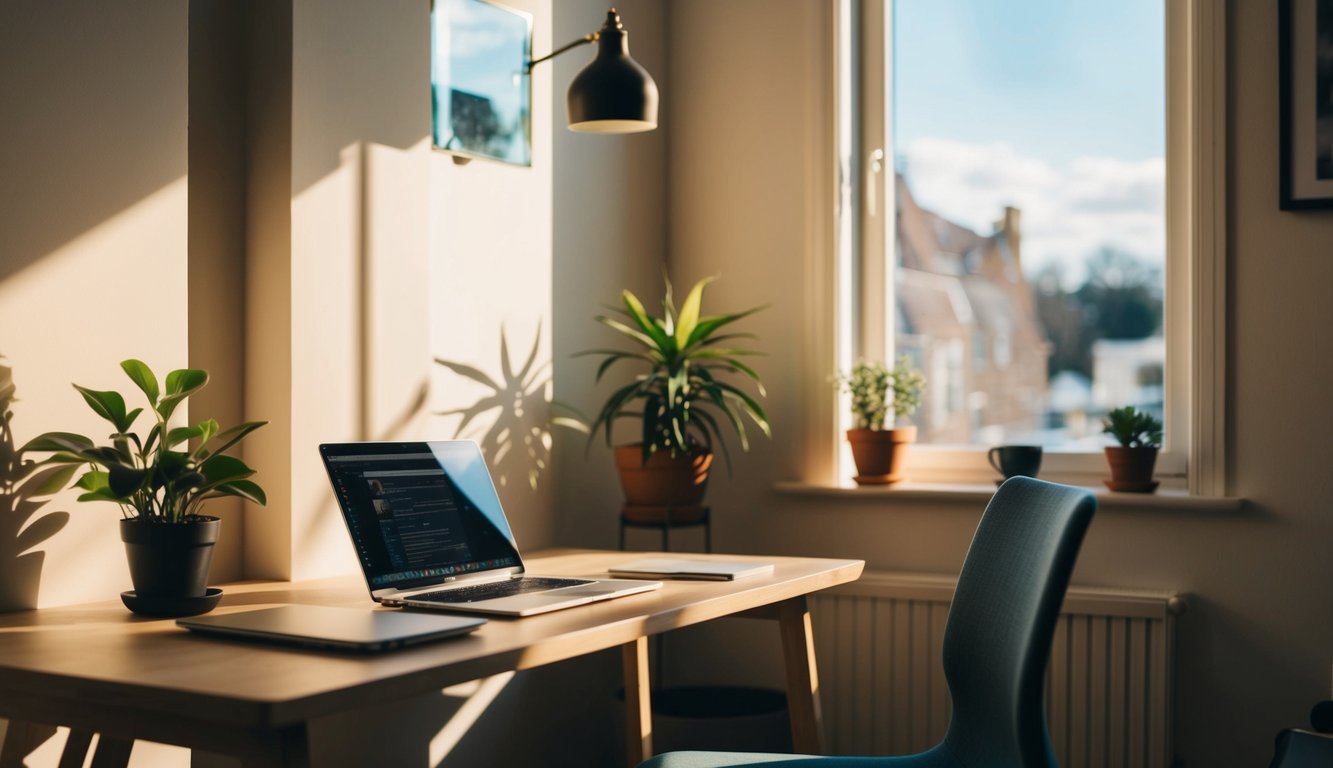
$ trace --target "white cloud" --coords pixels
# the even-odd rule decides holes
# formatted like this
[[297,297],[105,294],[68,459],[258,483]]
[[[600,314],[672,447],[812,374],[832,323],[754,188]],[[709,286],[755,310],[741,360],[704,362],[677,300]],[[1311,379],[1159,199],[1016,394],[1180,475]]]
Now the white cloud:
[[914,141],[905,150],[907,180],[920,206],[984,234],[990,233],[1006,205],[1021,208],[1024,270],[1030,274],[1052,262],[1063,264],[1067,278],[1080,281],[1086,256],[1108,245],[1160,265],[1165,248],[1164,160],[1160,158],[1134,162],[1102,157],[1078,157],[1063,167],[1021,153],[1006,143],[975,144],[931,138]]

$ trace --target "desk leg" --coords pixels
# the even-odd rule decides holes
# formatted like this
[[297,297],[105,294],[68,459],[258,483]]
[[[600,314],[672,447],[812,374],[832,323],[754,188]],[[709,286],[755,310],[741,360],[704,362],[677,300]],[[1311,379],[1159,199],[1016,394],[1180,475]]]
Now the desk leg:
[[35,749],[56,733],[56,727],[11,719],[5,728],[3,744],[0,744],[0,768],[24,768],[24,759]]
[[[134,745],[134,740],[109,737],[104,735],[99,735],[98,744],[92,761],[91,768],[126,768]],[[71,731],[71,738],[75,732]]]
[[627,765],[632,768],[652,755],[652,729],[647,637],[641,637],[622,646],[622,657],[625,694]]
[[777,610],[783,649],[788,701],[794,751],[806,754],[819,754],[821,748],[819,690],[811,620],[805,596],[778,603]]
[[307,730],[306,724],[302,723],[284,729],[264,739],[251,751],[243,757],[242,762],[247,768],[309,768],[310,764]]

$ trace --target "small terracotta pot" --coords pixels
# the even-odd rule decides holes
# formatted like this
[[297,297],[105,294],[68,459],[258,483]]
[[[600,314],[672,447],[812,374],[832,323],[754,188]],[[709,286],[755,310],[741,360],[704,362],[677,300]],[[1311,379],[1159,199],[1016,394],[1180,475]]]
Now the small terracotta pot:
[[914,426],[907,426],[887,430],[851,429],[846,432],[858,473],[853,479],[860,485],[891,485],[904,479],[902,467],[908,444],[915,441],[918,429]]
[[659,522],[664,519],[669,509],[672,523],[682,523],[701,519],[708,478],[714,456],[712,452],[704,450],[679,454],[673,457],[669,451],[654,451],[644,463],[641,444],[619,446],[615,447],[615,459],[625,500],[625,515],[637,522]]
[[1153,476],[1158,449],[1154,447],[1136,447],[1108,446],[1104,448],[1111,474],[1111,479],[1104,482],[1112,491],[1125,492],[1151,493],[1159,484],[1153,480]]

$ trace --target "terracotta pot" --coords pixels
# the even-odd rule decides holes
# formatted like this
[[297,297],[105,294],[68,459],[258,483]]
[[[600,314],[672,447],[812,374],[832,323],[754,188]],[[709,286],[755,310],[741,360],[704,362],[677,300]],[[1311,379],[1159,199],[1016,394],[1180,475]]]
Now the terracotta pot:
[[918,429],[914,426],[907,426],[887,430],[851,429],[846,432],[858,473],[854,478],[858,485],[890,485],[904,479],[902,467],[908,444],[915,441]]
[[1156,489],[1158,483],[1153,480],[1153,475],[1158,449],[1154,447],[1133,447],[1109,446],[1104,448],[1112,478],[1104,482],[1112,491],[1149,493]]
[[706,450],[679,454],[673,457],[668,451],[656,451],[643,461],[641,444],[616,446],[615,458],[625,499],[625,517],[638,522],[661,522],[670,511],[672,523],[692,522],[702,518],[704,494],[714,454]]
[[125,545],[133,583],[137,594],[144,597],[165,599],[196,598],[204,596],[214,546],[220,532],[220,518],[201,516],[196,519],[181,523],[147,522],[137,519],[120,520],[121,537]]

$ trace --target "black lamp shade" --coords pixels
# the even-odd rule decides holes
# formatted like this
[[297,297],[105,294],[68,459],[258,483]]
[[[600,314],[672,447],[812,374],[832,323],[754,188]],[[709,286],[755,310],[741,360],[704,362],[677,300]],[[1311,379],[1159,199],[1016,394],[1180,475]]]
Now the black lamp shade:
[[602,133],[628,133],[652,130],[657,127],[658,89],[649,73],[629,56],[627,32],[621,24],[618,15],[613,8],[608,14],[606,23],[599,33],[597,54],[593,61],[574,78],[567,93],[569,127],[572,131]]

